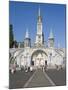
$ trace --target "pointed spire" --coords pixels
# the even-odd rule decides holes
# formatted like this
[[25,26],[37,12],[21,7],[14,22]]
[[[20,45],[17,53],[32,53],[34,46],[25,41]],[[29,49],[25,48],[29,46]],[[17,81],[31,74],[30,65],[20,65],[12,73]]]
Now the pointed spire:
[[58,43],[58,48],[60,48],[60,43]]
[[20,43],[19,41],[18,48],[20,48]]
[[29,38],[28,27],[26,30],[25,38]]
[[49,39],[54,38],[52,30],[52,27],[50,31]]
[[39,8],[39,12],[38,13],[40,17],[40,6]]

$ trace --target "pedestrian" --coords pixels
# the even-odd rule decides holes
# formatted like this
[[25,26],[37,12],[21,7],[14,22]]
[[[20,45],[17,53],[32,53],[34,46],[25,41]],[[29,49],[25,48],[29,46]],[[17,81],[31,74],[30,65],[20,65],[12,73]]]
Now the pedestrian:
[[14,74],[14,69],[11,69],[11,73]]
[[31,73],[33,70],[32,65],[30,68]]

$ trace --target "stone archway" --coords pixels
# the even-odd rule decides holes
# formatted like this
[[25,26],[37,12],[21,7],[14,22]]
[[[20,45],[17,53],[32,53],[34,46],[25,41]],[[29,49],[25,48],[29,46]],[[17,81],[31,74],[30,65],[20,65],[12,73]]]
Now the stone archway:
[[33,52],[31,58],[31,65],[36,66],[34,67],[39,67],[39,68],[43,66],[45,66],[45,65],[47,61],[47,57],[48,57],[46,53],[47,52],[45,52],[42,50],[37,50]]

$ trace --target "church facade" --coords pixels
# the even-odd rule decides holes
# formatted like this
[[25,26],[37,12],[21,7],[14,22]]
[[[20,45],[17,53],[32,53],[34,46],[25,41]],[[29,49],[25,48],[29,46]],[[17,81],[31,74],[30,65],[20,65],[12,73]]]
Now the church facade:
[[34,45],[35,46],[31,47],[31,38],[30,40],[28,29],[26,31],[24,42],[24,48],[20,48],[20,44],[19,42],[18,48],[13,48],[8,51],[11,53],[10,61],[12,57],[12,60],[14,60],[14,64],[17,64],[19,68],[24,67],[31,67],[31,65],[34,69],[36,68],[40,68],[46,65],[49,67],[47,68],[55,68],[57,64],[59,66],[63,65],[61,66],[64,67],[65,67],[66,57],[65,48],[59,48],[61,47],[56,48],[54,44],[55,40],[51,29],[50,34],[48,38],[48,46],[46,46],[44,40],[45,42],[44,38],[44,34],[42,26],[43,27],[42,19],[40,11],[40,7],[38,11],[37,26],[37,31],[35,40]]

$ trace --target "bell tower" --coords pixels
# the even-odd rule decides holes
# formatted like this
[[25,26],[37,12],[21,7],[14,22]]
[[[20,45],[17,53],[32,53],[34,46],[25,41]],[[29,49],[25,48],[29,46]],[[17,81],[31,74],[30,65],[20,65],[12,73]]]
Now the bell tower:
[[35,44],[38,48],[39,47],[43,46],[44,41],[43,40],[43,35],[44,37],[42,30],[42,19],[40,11],[40,9],[39,7],[38,13],[37,26],[37,31]]
[[31,39],[29,37],[28,29],[26,29],[26,32],[24,42],[24,47],[31,47]]
[[54,47],[54,38],[53,33],[51,28],[50,33],[48,40],[48,47]]

